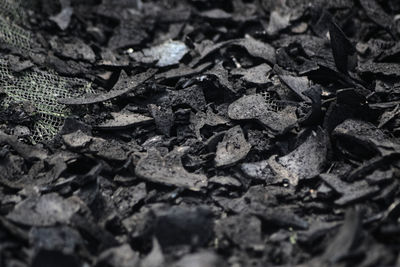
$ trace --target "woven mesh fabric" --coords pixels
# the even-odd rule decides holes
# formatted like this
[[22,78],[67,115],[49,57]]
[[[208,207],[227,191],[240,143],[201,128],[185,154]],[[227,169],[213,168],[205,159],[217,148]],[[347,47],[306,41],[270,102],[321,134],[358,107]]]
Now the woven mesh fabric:
[[262,91],[260,94],[262,95],[264,99],[267,104],[268,109],[272,111],[277,112],[282,111],[280,110],[284,109],[284,106],[276,100],[270,92],[266,91]]
[[0,0],[0,13],[2,17],[11,19],[11,20],[15,21],[19,21],[21,20],[23,16],[22,7],[22,0]]
[[[51,140],[58,132],[63,124],[65,119],[70,113],[68,107],[56,101],[60,98],[67,98],[76,96],[83,92],[92,92],[91,84],[84,80],[64,77],[50,71],[38,71],[30,70],[19,73],[13,73],[7,60],[0,58],[0,84],[7,96],[1,106],[6,107],[13,103],[21,103],[28,102],[35,110],[35,120],[32,131],[32,141],[35,142],[47,140]],[[0,41],[17,49],[27,54],[32,53],[31,49],[33,42],[32,36],[30,32],[22,27],[25,15],[22,4],[27,4],[27,0],[0,0]]]
[[26,71],[22,73],[13,74],[6,61],[0,59],[0,85],[4,90],[7,95],[7,97],[3,104],[6,106],[11,102],[16,103],[28,102],[34,107],[38,118],[34,125],[32,138],[34,142],[52,139],[58,132],[63,123],[65,118],[69,115],[70,111],[67,106],[58,103],[57,99],[62,98],[67,98],[76,96],[83,92],[91,91],[91,87],[90,83],[80,79],[62,77],[52,72],[36,71]]
[[23,23],[24,14],[23,10],[21,6],[21,1],[15,0],[0,0],[0,40],[5,43],[11,46],[20,50],[29,50],[31,47],[33,41],[30,32],[26,30],[18,25]]

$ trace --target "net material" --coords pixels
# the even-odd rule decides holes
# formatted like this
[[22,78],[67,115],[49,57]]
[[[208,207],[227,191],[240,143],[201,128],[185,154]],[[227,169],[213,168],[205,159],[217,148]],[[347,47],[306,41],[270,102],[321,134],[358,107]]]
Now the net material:
[[32,137],[33,141],[51,140],[58,132],[63,124],[65,119],[70,113],[68,107],[57,102],[58,98],[65,98],[74,97],[83,92],[91,92],[91,87],[90,83],[80,79],[61,77],[54,73],[41,71],[27,71],[21,74],[13,74],[5,60],[0,60],[0,84],[7,96],[3,104],[7,107],[11,102],[18,103],[28,102],[34,107],[37,114],[37,120],[34,124]]
[[22,0],[0,0],[0,15],[5,18],[7,18],[11,20],[20,22],[21,21],[23,16],[22,5]]
[[284,109],[284,105],[275,99],[271,93],[267,91],[263,91],[259,93],[263,96],[263,97],[265,101],[267,104],[268,109],[271,111],[278,112]]
[[[28,102],[35,110],[35,120],[32,131],[32,141],[35,142],[47,140],[51,140],[59,131],[70,111],[67,106],[58,103],[58,98],[67,98],[76,96],[83,92],[92,92],[91,84],[86,81],[80,79],[68,78],[60,76],[50,71],[26,71],[17,74],[12,72],[7,60],[0,58],[0,85],[7,96],[1,105],[6,108],[13,103],[19,104]],[[24,13],[22,6],[22,0],[0,0],[0,41],[28,54],[32,53],[31,48],[33,44],[33,40],[29,31],[19,26],[23,24]]]
[[21,1],[13,0],[0,0],[0,40],[5,43],[17,49],[22,50],[29,50],[33,44],[32,37],[29,31],[28,31],[17,25],[22,23],[24,16],[21,6]]

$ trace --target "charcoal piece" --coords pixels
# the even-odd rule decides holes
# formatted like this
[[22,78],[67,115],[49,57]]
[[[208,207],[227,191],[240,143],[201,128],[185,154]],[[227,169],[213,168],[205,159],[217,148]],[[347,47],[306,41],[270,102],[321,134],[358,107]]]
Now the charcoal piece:
[[53,226],[51,227],[33,227],[30,232],[29,235],[30,242],[34,247],[36,251],[45,250],[53,250],[58,251],[66,255],[74,255],[78,249],[84,245],[84,241],[78,231],[68,226]]
[[308,35],[302,34],[304,35],[286,36],[282,36],[282,38],[274,42],[274,46],[279,47],[289,47],[291,44],[300,43],[307,57],[310,57],[321,56],[317,54],[320,53],[324,51],[324,49],[325,39],[316,36]]
[[10,56],[6,57],[7,61],[9,62],[9,66],[12,70],[14,72],[21,72],[25,70],[32,69],[30,68],[34,67],[34,63],[29,60],[26,60],[17,56],[12,55],[8,55]]
[[42,249],[35,254],[32,259],[31,262],[30,266],[33,267],[45,267],[49,266],[72,267],[79,267],[83,264],[79,261],[77,256],[72,254],[67,255],[62,253],[62,252],[55,250],[48,250]]
[[328,186],[324,183],[323,183],[318,187],[317,192],[317,197],[321,199],[327,199],[333,196],[334,192],[334,190],[330,187]]
[[247,214],[237,215],[228,217],[220,220],[216,222],[215,229],[216,234],[218,239],[222,239],[227,238],[227,239],[243,249],[251,249],[256,250],[260,247],[263,247],[262,233],[261,226],[261,221],[255,216],[250,216]]
[[62,57],[71,59],[76,60],[83,60],[87,61],[91,63],[94,63],[96,59],[96,56],[94,52],[91,47],[79,39],[74,39],[72,42],[68,43],[63,43],[62,41],[58,40],[51,40],[50,43],[53,49],[56,53]]
[[199,14],[202,17],[214,20],[225,20],[230,19],[232,18],[232,14],[228,13],[221,9],[212,9],[210,10],[204,11]]
[[140,159],[136,166],[135,171],[136,175],[145,180],[157,183],[173,186],[185,188],[195,191],[199,191],[203,187],[207,186],[207,177],[203,175],[199,174],[190,173],[184,169],[181,159],[182,157],[188,149],[187,147],[177,147],[163,158],[160,153],[160,152],[154,149],[150,149],[147,153],[147,155]]
[[257,130],[249,130],[247,131],[248,141],[252,147],[253,152],[254,151],[261,152],[265,152],[271,149],[273,145],[271,141],[271,139],[265,131]]
[[234,69],[231,73],[234,75],[240,75],[245,82],[256,84],[266,84],[271,81],[270,80],[268,76],[269,72],[272,70],[270,66],[269,65],[264,63],[264,64],[259,65],[248,69]]
[[[290,182],[296,185],[299,180],[313,177],[319,174],[322,170],[325,164],[328,151],[328,143],[329,141],[326,132],[320,129],[316,130],[318,131],[313,131],[304,143],[302,144],[289,154],[279,158],[278,161],[284,168],[286,168],[294,179]],[[307,153],[309,156],[305,158],[304,157]]]
[[88,146],[91,141],[92,141],[92,137],[86,134],[80,130],[77,131],[72,133],[66,134],[62,136],[63,141],[66,145],[72,149],[80,149]]
[[377,194],[381,190],[377,185],[373,186],[369,185],[367,181],[363,180],[350,183],[341,180],[338,176],[331,174],[321,174],[320,176],[325,183],[332,188],[342,196],[333,203],[341,206],[350,204],[356,202],[358,202],[364,199],[369,198]]
[[122,144],[115,140],[108,140],[100,138],[93,138],[91,143],[90,144],[87,149],[87,151],[101,158],[112,161],[117,161],[121,162],[126,160],[128,156],[127,155],[129,149],[135,150],[134,149],[134,148],[129,146],[127,143],[124,147]]
[[282,12],[276,10],[271,12],[268,26],[266,30],[269,35],[274,35],[278,33],[280,31],[286,28],[290,25],[290,17],[291,15],[289,13],[285,14]]
[[216,127],[217,126],[227,125],[230,121],[219,115],[214,113],[212,109],[208,107],[205,113],[200,111],[190,118],[191,122],[194,126],[194,130],[196,134],[197,138],[201,139],[201,130],[206,126]]
[[264,222],[269,225],[277,227],[282,228],[292,227],[294,229],[305,230],[309,228],[308,222],[292,212],[293,211],[277,208],[273,209],[269,209],[260,211],[251,212],[256,215]]
[[153,238],[152,243],[152,249],[150,253],[144,258],[142,259],[140,263],[140,267],[160,267],[165,265],[165,259],[160,245],[156,238]]
[[322,88],[319,86],[315,85],[303,93],[306,96],[311,100],[311,107],[308,112],[304,117],[300,119],[300,124],[305,125],[315,125],[320,123],[318,122],[322,121],[322,119],[324,115],[322,111],[322,101],[321,97],[322,93]]
[[128,244],[125,244],[120,246],[111,248],[104,251],[100,254],[94,265],[96,267],[139,267],[140,263],[139,254],[133,250]]
[[[45,62],[40,64],[44,64],[53,70],[55,70],[58,74],[69,77],[73,76],[74,77],[85,76],[83,75],[90,77],[90,68],[91,64],[83,61],[77,61],[65,59],[62,59],[52,54],[50,54],[45,58]],[[31,59],[35,62],[34,58]]]
[[132,209],[136,208],[138,204],[144,200],[147,195],[146,187],[144,183],[139,184],[131,187],[121,187],[114,191],[112,198],[116,209],[118,213],[125,217]]
[[33,147],[18,141],[19,140],[15,137],[10,135],[5,134],[4,132],[0,131],[0,144],[7,144],[11,146],[16,152],[26,160],[30,161],[39,160],[43,160],[47,158],[48,156],[47,152],[43,149],[38,147]]
[[238,198],[216,198],[219,204],[223,207],[225,211],[233,212],[239,214],[244,213],[248,213],[251,211],[263,211],[269,207],[278,205],[278,198],[283,199],[285,194],[290,195],[294,193],[294,189],[290,188],[279,187],[269,186],[265,187],[265,186],[258,185],[256,186],[251,186],[246,193],[242,196]]
[[360,264],[360,266],[390,266],[392,262],[395,262],[395,256],[387,250],[385,246],[376,242],[374,239],[369,236],[367,236],[367,241],[363,242],[368,244],[365,249],[367,252],[364,259]]
[[[321,173],[325,165],[328,151],[328,137],[324,130],[319,129],[312,132],[305,141],[294,150],[288,154],[279,158],[272,156],[267,160],[255,163],[246,163],[242,164],[241,168],[244,173],[251,178],[264,180],[270,184],[288,181],[293,185],[297,185],[300,180],[314,177]],[[304,157],[304,155],[309,155],[308,157]]]
[[131,46],[135,46],[139,45],[149,38],[149,34],[148,34],[147,30],[149,30],[153,27],[153,23],[150,21],[144,21],[143,16],[135,16],[128,19],[124,19],[116,29],[113,33],[112,37],[109,39],[108,46],[110,49],[114,50]]
[[[337,138],[339,142],[344,141],[339,144],[348,154],[362,158],[371,157],[377,154],[384,155],[394,151],[399,151],[399,144],[385,135],[382,130],[378,129],[377,127],[370,123],[352,119],[348,119],[341,124],[337,126],[333,132],[333,136]],[[357,144],[357,146],[353,145]]]
[[139,62],[148,64],[155,63],[157,67],[165,67],[173,65],[179,64],[180,60],[189,52],[189,48],[183,42],[179,41],[168,41],[160,45],[152,47],[141,51],[140,52],[136,52],[130,55],[133,59]]
[[245,158],[251,149],[251,145],[245,140],[244,134],[240,126],[235,126],[226,132],[224,137],[222,141],[218,145],[215,159],[215,163],[216,167],[228,167],[234,165]]
[[357,90],[353,88],[349,88],[347,89],[341,89],[336,91],[337,99],[337,104],[342,105],[342,104],[350,106],[361,106],[366,104],[367,103],[366,99],[366,95],[370,93],[369,91],[365,91],[365,96],[363,91],[361,90]]
[[384,29],[388,31],[393,35],[394,25],[394,21],[392,17],[388,15],[378,3],[374,0],[360,0],[360,3],[364,10],[365,10],[366,14],[371,20]]
[[212,66],[212,63],[210,63],[206,62],[194,68],[192,68],[189,66],[181,64],[178,68],[171,69],[167,71],[160,73],[156,74],[155,77],[157,79],[175,79],[177,78],[190,76],[202,73],[204,71]]
[[148,107],[151,114],[157,127],[158,131],[167,136],[170,136],[171,129],[174,123],[174,114],[171,108],[169,107],[158,106],[153,104],[149,104]]
[[298,77],[290,75],[279,75],[280,80],[292,90],[298,97],[304,101],[309,102],[310,102],[310,100],[305,94],[306,91],[310,89],[310,82],[308,78],[306,77]]
[[222,140],[225,134],[225,131],[221,131],[223,132],[219,132],[210,137],[205,143],[209,152],[215,152],[217,148],[218,143]]
[[79,131],[79,130],[85,134],[90,135],[91,135],[91,130],[92,130],[91,126],[90,126],[75,118],[70,117],[65,119],[64,124],[61,129],[59,133],[61,136]]
[[252,179],[265,181],[268,184],[274,184],[280,182],[280,178],[276,176],[273,170],[269,165],[269,160],[263,160],[265,161],[261,161],[252,163],[242,163],[240,167],[242,171],[246,176],[251,178]]
[[349,71],[353,70],[357,65],[357,56],[355,48],[347,38],[342,30],[338,26],[335,22],[332,21],[329,28],[330,37],[333,54],[336,66],[339,71],[346,74]]
[[[399,194],[400,154],[400,71],[398,62],[400,57],[400,2],[396,0],[282,0],[186,1],[164,0],[66,0],[46,1],[0,0],[0,71],[4,76],[0,83],[0,265],[15,267],[77,266],[124,267],[296,266],[326,267],[331,266],[400,266],[398,255],[400,206]],[[44,70],[73,79],[83,78],[90,82],[83,88],[76,83],[59,86],[72,94],[66,98],[56,93],[67,110],[60,118],[49,112],[44,116],[66,121],[54,139],[31,145],[30,128],[40,127],[35,107],[40,104],[40,97],[28,103],[20,101],[27,92],[35,87],[31,81],[22,79],[25,72]],[[17,95],[5,94],[21,82],[28,88]],[[365,211],[365,215],[343,217],[347,208]],[[93,125],[106,124],[104,130]],[[350,220],[359,221],[350,227]]]
[[326,35],[329,29],[329,26],[332,21],[332,14],[330,14],[328,10],[324,9],[321,13],[318,13],[314,15],[319,16],[315,23],[311,25],[314,32],[320,37],[324,38]]
[[[373,198],[375,202],[376,201],[379,201],[383,203],[391,203],[395,200],[393,200],[396,193],[399,189],[399,184],[396,180],[390,184],[383,189],[378,195]],[[397,214],[397,208],[396,209],[395,214]],[[397,207],[395,204],[393,207]]]
[[127,55],[120,55],[108,49],[103,49],[100,54],[101,59],[97,61],[97,65],[101,66],[114,67],[125,67],[129,66],[129,56]]
[[80,204],[72,198],[64,199],[55,193],[51,193],[38,197],[31,197],[24,200],[15,206],[14,210],[10,212],[6,217],[10,220],[23,225],[34,226],[51,226],[58,223],[65,224],[69,223],[71,218],[80,208]]
[[383,171],[381,170],[376,170],[370,174],[365,177],[365,180],[371,185],[379,184],[383,184],[387,183],[392,180],[393,180],[394,174],[393,168],[388,170]]
[[173,107],[188,107],[188,106],[198,111],[205,110],[206,102],[205,97],[203,91],[201,87],[196,85],[191,86],[191,87],[176,91],[168,91],[169,95],[170,105]]
[[159,211],[155,211],[156,217],[154,227],[154,234],[163,249],[172,248],[181,245],[203,246],[213,237],[213,226],[212,213],[208,207],[199,206],[191,208],[189,207],[181,207],[175,206],[168,209]]
[[379,121],[380,121],[378,127],[379,128],[381,128],[387,124],[400,114],[400,105],[396,105],[393,110],[387,111],[386,111],[380,116]]
[[113,89],[106,93],[102,94],[89,94],[82,96],[79,98],[74,98],[58,99],[59,103],[70,105],[84,105],[97,103],[102,102],[113,99],[120,96],[125,94],[131,91],[141,84],[148,80],[155,74],[155,70],[150,69],[146,72],[139,74],[134,77],[129,77],[123,70],[118,81],[115,85]]
[[71,20],[71,16],[73,15],[74,11],[72,7],[66,7],[62,9],[61,12],[56,15],[50,17],[49,19],[56,23],[59,28],[64,31],[68,28],[69,25]]
[[381,62],[393,62],[400,54],[400,44],[398,43],[396,43],[391,47],[382,51],[379,51],[381,55],[377,56],[376,61]]
[[176,262],[171,265],[171,267],[188,267],[186,266],[195,267],[226,267],[225,263],[224,262],[218,255],[213,252],[209,251],[202,251],[204,252],[199,252],[191,254],[186,255]]
[[[80,214],[76,213],[71,219],[71,225],[77,230],[81,233],[82,237],[84,237],[86,242],[86,246],[87,246],[93,251],[103,251],[109,248],[114,247],[118,245],[118,243],[114,236],[109,232],[107,231],[90,216],[87,214]],[[88,211],[82,211],[87,212]]]
[[[2,156],[0,160],[0,183],[4,186],[11,188],[19,188],[23,186],[18,184],[20,184],[18,180],[20,180],[26,170],[25,162],[23,158],[16,155],[12,155],[11,153],[7,153],[7,154]],[[3,152],[4,154],[7,152]]]
[[297,118],[294,107],[289,106],[280,111],[275,112],[274,107],[265,101],[264,96],[257,94],[251,95],[244,96],[231,104],[228,109],[228,114],[231,119],[236,120],[255,120],[265,127],[270,130],[275,134],[280,134],[284,133],[294,126],[297,122]]
[[313,222],[307,230],[299,231],[298,239],[300,243],[310,245],[315,244],[316,241],[323,238],[328,233],[337,228],[341,224],[338,222]]
[[211,75],[217,79],[221,85],[227,89],[232,91],[235,92],[235,91],[232,87],[232,85],[230,81],[229,80],[229,75],[228,70],[225,69],[223,65],[223,62],[219,62],[219,63],[215,65],[212,69],[205,73]]
[[390,151],[389,153],[385,154],[387,155],[374,157],[363,162],[363,164],[350,171],[345,178],[346,181],[350,182],[364,178],[366,175],[379,168],[385,167],[389,164],[394,162],[398,159],[400,155],[396,152],[391,153]]
[[215,177],[211,177],[208,181],[209,181],[209,183],[219,184],[219,185],[235,187],[241,187],[242,185],[242,183],[238,180],[232,177],[228,176],[213,176]]
[[322,260],[330,264],[335,264],[346,257],[360,245],[359,240],[361,238],[362,224],[362,217],[361,213],[353,208],[347,211],[344,223],[339,230],[337,234],[333,240],[328,246],[322,256]]
[[257,40],[250,36],[246,36],[246,38],[234,40],[233,44],[245,48],[246,50],[251,56],[264,59],[267,63],[271,64],[275,64],[276,62],[275,48],[268,44],[261,41]]
[[[106,16],[106,17],[118,20],[123,20],[128,19],[135,15],[138,15],[137,11],[138,11],[142,10],[143,6],[143,4],[141,0],[126,1],[126,0],[117,1],[113,0],[103,0],[100,5],[96,5],[95,12],[97,15]],[[133,15],[131,12],[135,12]]]
[[395,63],[379,63],[368,61],[359,65],[358,70],[361,74],[366,74],[364,75],[373,74],[387,76],[392,77],[396,77],[399,75],[400,71],[400,65]]
[[124,112],[112,112],[111,115],[114,118],[93,126],[95,129],[110,130],[116,130],[130,128],[136,126],[153,122],[153,118],[145,116],[140,114]]
[[202,62],[205,59],[220,49],[234,42],[234,40],[230,40],[214,44],[212,41],[210,41],[206,40],[201,43],[196,45],[195,43],[195,47],[196,51],[200,54],[200,57],[192,63],[194,67],[195,66]]

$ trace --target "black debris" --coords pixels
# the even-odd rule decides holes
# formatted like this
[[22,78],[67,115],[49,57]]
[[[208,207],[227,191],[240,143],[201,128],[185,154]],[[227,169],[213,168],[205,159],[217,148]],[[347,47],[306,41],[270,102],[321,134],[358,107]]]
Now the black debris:
[[314,0],[220,0],[216,1],[196,0],[52,0],[0,0],[0,266],[21,267],[67,266],[72,267],[127,267],[324,266],[399,266],[400,170],[400,2],[396,0]]

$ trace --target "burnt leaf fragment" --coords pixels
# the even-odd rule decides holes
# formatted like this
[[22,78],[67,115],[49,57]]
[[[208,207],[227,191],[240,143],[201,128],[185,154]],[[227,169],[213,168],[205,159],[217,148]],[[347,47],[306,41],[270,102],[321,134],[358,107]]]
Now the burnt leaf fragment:
[[58,99],[59,103],[70,105],[84,105],[97,103],[102,102],[113,99],[120,96],[125,94],[131,91],[141,84],[149,79],[155,74],[155,70],[150,69],[146,72],[139,74],[134,77],[130,77],[123,71],[121,72],[120,77],[118,81],[115,85],[113,89],[106,93],[100,94],[87,94],[82,96],[78,98],[74,98]]
[[362,74],[368,75],[369,74],[381,75],[391,77],[396,77],[399,75],[400,71],[400,65],[396,63],[378,63],[370,61],[368,61],[359,65],[358,71]]
[[270,80],[268,76],[269,72],[273,69],[267,64],[266,63],[247,69],[235,69],[231,72],[233,75],[237,75],[242,76],[243,80],[249,83],[256,84],[265,84],[269,82],[270,82]]
[[203,175],[199,174],[190,173],[184,169],[181,159],[188,147],[177,147],[165,156],[161,156],[160,152],[155,149],[150,149],[147,153],[147,155],[140,159],[135,168],[135,174],[145,180],[152,182],[164,184],[166,185],[180,187],[196,191],[198,191],[207,185],[207,177]]
[[180,41],[168,41],[160,45],[145,49],[139,52],[136,52],[130,55],[130,57],[139,62],[148,64],[155,63],[157,67],[165,67],[173,65],[179,64],[180,60],[190,51],[186,44]]
[[395,32],[393,31],[394,25],[394,21],[375,0],[360,0],[359,2],[365,11],[367,16],[374,22],[378,25],[392,34]]
[[237,163],[241,160],[245,158],[251,149],[251,145],[245,140],[244,134],[240,126],[235,126],[226,132],[224,137],[222,141],[218,145],[216,154],[215,163],[216,167],[228,167],[233,165]]
[[145,116],[140,114],[124,112],[112,112],[111,115],[113,118],[104,122],[101,123],[94,126],[95,129],[110,130],[115,130],[128,128],[136,126],[153,122],[153,118]]
[[334,190],[341,195],[334,203],[341,206],[346,205],[353,203],[358,202],[371,197],[375,195],[379,192],[380,188],[377,186],[370,186],[367,181],[363,180],[350,183],[343,181],[337,175],[329,174],[321,174],[320,176],[325,183]]
[[346,213],[346,215],[344,223],[333,240],[329,245],[325,251],[322,257],[325,261],[331,264],[337,263],[342,259],[348,255],[359,245],[357,242],[361,236],[362,230],[362,215],[360,211],[353,209],[349,209]]
[[250,36],[246,36],[246,38],[234,40],[232,44],[245,48],[246,50],[251,56],[264,59],[267,63],[274,65],[276,62],[275,48],[268,44],[264,42],[258,40]]
[[15,207],[13,211],[8,214],[7,218],[19,224],[31,226],[52,226],[58,223],[62,223],[66,224],[70,222],[72,216],[80,209],[80,203],[73,199],[65,199],[55,193],[50,193],[52,194],[43,195],[39,197],[30,197],[21,202]]
[[297,122],[297,118],[294,107],[288,106],[282,110],[276,111],[274,107],[269,103],[265,100],[263,96],[259,94],[244,96],[231,104],[228,109],[228,114],[231,119],[236,120],[255,120],[273,133],[277,134],[281,134],[286,132],[295,126]]
[[[325,131],[319,129],[315,131],[312,131],[306,140],[294,150],[285,156],[279,157],[275,155],[264,161],[253,163],[245,163],[241,165],[242,171],[248,176],[254,179],[261,179],[271,184],[276,183],[280,183],[287,181],[292,185],[296,186],[300,180],[314,177],[318,175],[323,169],[327,159],[328,145],[329,140]],[[309,155],[306,157],[303,155]]]
[[212,212],[208,207],[200,206],[194,208],[174,206],[164,210],[156,211],[155,209],[155,215],[154,234],[163,249],[173,248],[180,245],[204,246],[210,239],[213,235],[213,227]]
[[345,74],[354,69],[357,65],[357,57],[355,48],[336,23],[332,21],[330,24],[329,29],[331,44],[334,58],[337,69],[341,72]]
[[375,155],[386,155],[391,153],[400,151],[400,144],[386,136],[382,130],[370,123],[358,120],[348,119],[336,127],[332,134],[338,139],[338,145],[348,154],[358,158],[367,157],[371,157]]
[[219,220],[215,226],[216,230],[216,234],[221,240],[227,239],[244,249],[252,249],[256,250],[258,247],[263,246],[261,227],[263,226],[260,219],[253,215],[245,214],[240,214]]

